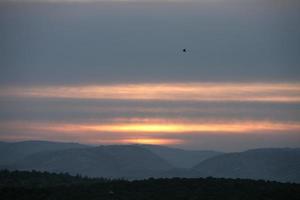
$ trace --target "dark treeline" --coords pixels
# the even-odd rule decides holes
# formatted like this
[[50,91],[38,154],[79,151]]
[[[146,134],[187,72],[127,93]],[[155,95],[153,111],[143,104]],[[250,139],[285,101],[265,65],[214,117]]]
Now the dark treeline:
[[0,170],[0,188],[7,187],[15,187],[36,188],[40,188],[58,186],[66,186],[80,184],[90,184],[102,182],[109,181],[108,179],[100,178],[91,178],[84,176],[79,175],[75,176],[72,176],[67,173],[60,173],[42,172],[34,170],[30,171],[18,171]]
[[228,200],[236,200],[240,199],[247,200],[275,200],[279,199],[300,200],[300,184],[284,183],[256,180],[241,179],[205,178],[182,178],[160,179],[153,179],[129,181],[123,180],[113,180],[97,178],[90,178],[78,176],[71,176],[67,174],[57,174],[45,172],[39,172],[35,171],[29,172],[14,171],[12,172],[5,170],[0,172],[0,198],[6,200],[14,199],[23,200],[37,200],[35,199],[52,200],[60,199],[69,200],[88,200],[92,199],[105,200],[171,200],[213,200],[217,199]]

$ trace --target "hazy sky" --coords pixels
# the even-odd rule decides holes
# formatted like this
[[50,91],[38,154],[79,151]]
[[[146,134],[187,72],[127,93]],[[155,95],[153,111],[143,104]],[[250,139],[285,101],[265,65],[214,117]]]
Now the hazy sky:
[[[210,149],[230,151],[261,147],[300,147],[300,3],[296,0],[212,0],[176,1],[111,1],[70,3],[70,1],[33,0],[8,0],[0,2],[0,140],[10,141],[31,140],[49,140],[101,144],[152,143],[194,149]],[[186,53],[181,52],[183,48],[187,49]]]

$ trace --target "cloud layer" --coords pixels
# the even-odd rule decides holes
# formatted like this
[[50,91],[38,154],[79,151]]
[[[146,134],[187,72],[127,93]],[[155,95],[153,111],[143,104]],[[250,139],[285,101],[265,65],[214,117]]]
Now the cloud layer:
[[[250,82],[246,83],[234,82],[230,83],[226,82],[213,83],[199,82],[188,83],[184,82],[178,83],[103,84],[99,85],[29,86],[20,86],[0,87],[3,108],[0,117],[1,140],[10,140],[42,139],[72,141],[96,144],[118,144],[139,143],[182,146],[186,148],[192,148],[200,144],[204,137],[208,141],[215,137],[225,139],[233,136],[242,137],[240,143],[247,143],[245,138],[261,136],[270,138],[270,145],[275,144],[284,137],[290,144],[300,140],[300,121],[299,105],[300,101],[300,84],[296,82],[288,83],[266,83]],[[240,149],[244,145],[232,147],[220,147],[219,150]],[[203,145],[207,147],[213,146],[212,142]],[[288,142],[282,142],[282,146]]]
[[126,100],[140,100],[193,101],[230,101],[253,102],[265,102],[300,103],[300,83],[226,83],[219,82],[221,83],[157,83],[148,84],[144,83],[140,84],[123,84],[74,86],[44,86],[22,87],[8,87],[0,88],[0,95],[3,96],[37,98],[52,98],[87,99],[96,99],[103,100],[107,99]]

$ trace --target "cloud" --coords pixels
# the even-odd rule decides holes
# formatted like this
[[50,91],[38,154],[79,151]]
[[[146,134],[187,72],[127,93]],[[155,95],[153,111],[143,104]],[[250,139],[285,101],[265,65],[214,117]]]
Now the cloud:
[[[0,140],[16,141],[25,140],[49,140],[68,141],[95,144],[128,144],[132,143],[180,146],[187,148],[195,147],[199,148],[203,147],[219,149],[240,149],[253,147],[257,147],[263,143],[267,146],[297,145],[300,140],[299,132],[300,128],[299,123],[295,122],[266,121],[256,120],[249,121],[245,120],[235,121],[230,120],[220,121],[179,120],[157,119],[138,119],[126,120],[118,119],[114,121],[98,123],[75,123],[57,122],[51,121],[47,122],[14,121],[0,122],[0,128],[1,132],[0,136]],[[233,147],[227,144],[231,141],[237,144]],[[263,137],[263,141],[258,139]]]
[[104,123],[74,123],[48,122],[39,122],[17,121],[1,122],[0,127],[3,132],[33,132],[37,133],[42,132],[68,134],[82,134],[93,133],[105,134],[110,133],[139,134],[153,135],[154,134],[174,134],[178,133],[181,134],[196,133],[201,134],[205,133],[226,134],[251,134],[257,132],[266,132],[274,134],[279,133],[300,131],[300,125],[296,122],[260,121],[245,121],[247,120],[239,121],[235,120],[235,121],[230,120],[224,121],[201,121],[193,120],[189,121],[185,120],[153,119],[134,119],[129,121],[117,119],[113,121]]
[[195,82],[193,83],[155,83],[149,84],[145,83],[137,84],[122,84],[100,85],[47,86],[17,87],[4,87],[0,88],[0,96],[4,97],[33,98],[79,99],[94,99],[103,100],[107,99],[124,100],[137,100],[182,101],[206,101],[210,102],[219,101],[224,102],[228,101],[239,102],[269,102],[294,103],[300,102],[300,83],[215,83],[207,83]]
[[[179,82],[169,83],[149,83],[129,84],[125,83],[111,84],[82,85],[14,86],[1,86],[0,91],[1,102],[0,125],[0,140],[32,140],[39,139],[81,142],[85,143],[106,144],[149,143],[190,147],[202,144],[206,140],[211,142],[211,138],[218,137],[223,138],[244,135],[252,136],[263,135],[270,139],[270,145],[279,143],[273,139],[280,135],[285,135],[287,140],[281,144],[288,144],[288,137],[291,145],[300,138],[293,135],[300,131],[299,119],[300,87],[299,82],[276,82],[268,83],[250,82],[246,83],[236,82],[217,82],[213,83],[201,82]],[[247,142],[242,138],[240,148]],[[221,142],[220,147],[227,149]]]

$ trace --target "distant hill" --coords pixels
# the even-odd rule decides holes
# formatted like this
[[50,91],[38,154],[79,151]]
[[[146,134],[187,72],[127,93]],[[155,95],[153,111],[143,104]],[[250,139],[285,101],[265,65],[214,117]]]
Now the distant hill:
[[285,148],[279,149],[273,148],[275,149],[258,149],[237,153],[228,153],[217,156],[206,160],[196,165],[193,169],[198,171],[200,176],[209,176],[231,178],[241,178],[260,179],[282,181],[300,182],[300,148],[295,149]]
[[146,176],[150,173],[153,173],[157,171],[172,169],[172,165],[155,154],[148,150],[138,146],[132,145],[114,145],[112,146],[105,146],[85,148],[42,152],[31,155],[17,162],[9,167],[10,169],[29,170],[34,170],[54,172],[67,172],[74,175],[79,174],[94,177],[115,177],[138,178]]
[[200,162],[206,159],[222,154],[221,152],[213,151],[193,150],[185,150],[176,148],[172,148],[163,146],[155,145],[139,145],[150,150],[169,162],[170,163],[175,167],[178,168],[187,168],[185,169],[191,168]]
[[85,148],[89,146],[76,143],[51,142],[47,141],[24,141],[22,142],[16,142],[12,143],[6,142],[0,142],[0,165],[8,165],[16,162],[24,158],[29,155],[40,152],[44,151],[59,150],[77,148]]
[[154,145],[112,145],[95,147],[73,143],[62,143],[42,141],[27,141],[23,142],[12,143],[0,142],[0,169],[19,170],[33,170],[53,172],[66,172],[74,175],[78,174],[93,177],[122,178],[131,179],[141,179],[150,177],[163,178],[181,177],[186,178],[209,177],[207,176],[230,178],[242,178],[272,180],[284,182],[300,182],[300,148],[293,149],[289,148],[257,149],[233,153],[223,153],[211,151],[193,151]]
[[[0,142],[0,165],[3,166],[10,165],[19,161],[23,159],[28,156],[38,153],[48,151],[58,151],[58,150],[90,148],[91,146],[73,143],[52,142],[44,141],[25,141],[23,142],[10,143],[4,142]],[[168,162],[175,168],[184,168],[188,169],[195,165],[201,161],[214,156],[222,154],[220,152],[212,151],[199,151],[185,150],[181,149],[155,145],[135,145],[141,148],[149,150]],[[110,149],[112,153],[116,151],[117,147],[113,145],[113,149],[109,146],[105,146],[106,150]],[[118,156],[123,152],[119,151],[116,153],[114,153],[114,156]],[[104,146],[101,147],[104,148]]]

